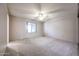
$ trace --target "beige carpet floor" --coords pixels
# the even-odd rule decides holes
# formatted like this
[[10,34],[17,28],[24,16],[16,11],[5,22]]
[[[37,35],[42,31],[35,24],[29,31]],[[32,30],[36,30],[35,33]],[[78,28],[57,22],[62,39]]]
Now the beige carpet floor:
[[8,55],[13,56],[77,56],[78,54],[78,48],[77,44],[72,43],[59,40],[54,39],[52,38],[44,37],[40,37],[38,38],[28,39],[24,39],[11,42],[7,45],[7,48],[6,53],[8,53]]

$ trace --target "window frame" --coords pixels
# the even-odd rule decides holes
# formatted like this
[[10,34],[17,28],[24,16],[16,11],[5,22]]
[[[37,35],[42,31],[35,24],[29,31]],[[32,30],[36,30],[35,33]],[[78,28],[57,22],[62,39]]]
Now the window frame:
[[[27,25],[26,29],[28,33],[36,33],[37,31],[37,24],[34,22],[26,22],[26,27]],[[31,32],[28,32],[28,23],[35,24],[35,32],[32,32],[32,25],[31,28]]]

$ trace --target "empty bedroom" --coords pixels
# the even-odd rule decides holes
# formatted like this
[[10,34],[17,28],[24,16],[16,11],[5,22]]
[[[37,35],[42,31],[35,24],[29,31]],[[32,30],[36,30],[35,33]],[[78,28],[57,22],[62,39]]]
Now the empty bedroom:
[[[79,44],[78,35],[78,4],[76,3],[6,3],[4,4],[0,4],[0,24],[3,24],[1,25],[0,26],[2,29],[0,31],[2,36],[0,36],[1,37],[0,40],[0,55],[7,56],[78,56],[78,42]],[[6,36],[5,37],[5,38],[2,37]]]

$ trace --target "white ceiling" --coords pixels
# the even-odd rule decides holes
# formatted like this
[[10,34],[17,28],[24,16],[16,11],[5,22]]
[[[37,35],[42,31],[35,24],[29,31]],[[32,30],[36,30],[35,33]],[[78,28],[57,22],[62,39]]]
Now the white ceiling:
[[8,4],[9,11],[10,15],[21,17],[31,19],[40,20],[36,17],[37,13],[42,12],[47,15],[46,16],[43,20],[40,21],[45,21],[49,18],[54,16],[52,15],[62,11],[67,10],[71,10],[72,7],[70,7],[74,5],[73,4],[61,3],[63,4],[59,3],[55,4],[57,3],[40,3],[42,4],[38,3],[10,3],[12,4]]

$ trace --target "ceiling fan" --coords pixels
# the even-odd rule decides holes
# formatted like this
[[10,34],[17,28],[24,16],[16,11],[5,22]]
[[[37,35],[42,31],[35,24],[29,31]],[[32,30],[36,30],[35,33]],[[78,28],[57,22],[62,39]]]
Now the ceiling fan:
[[45,17],[47,17],[47,14],[43,12],[37,12],[39,13],[35,13],[37,14],[35,15],[37,19],[42,20],[40,21],[44,20]]

